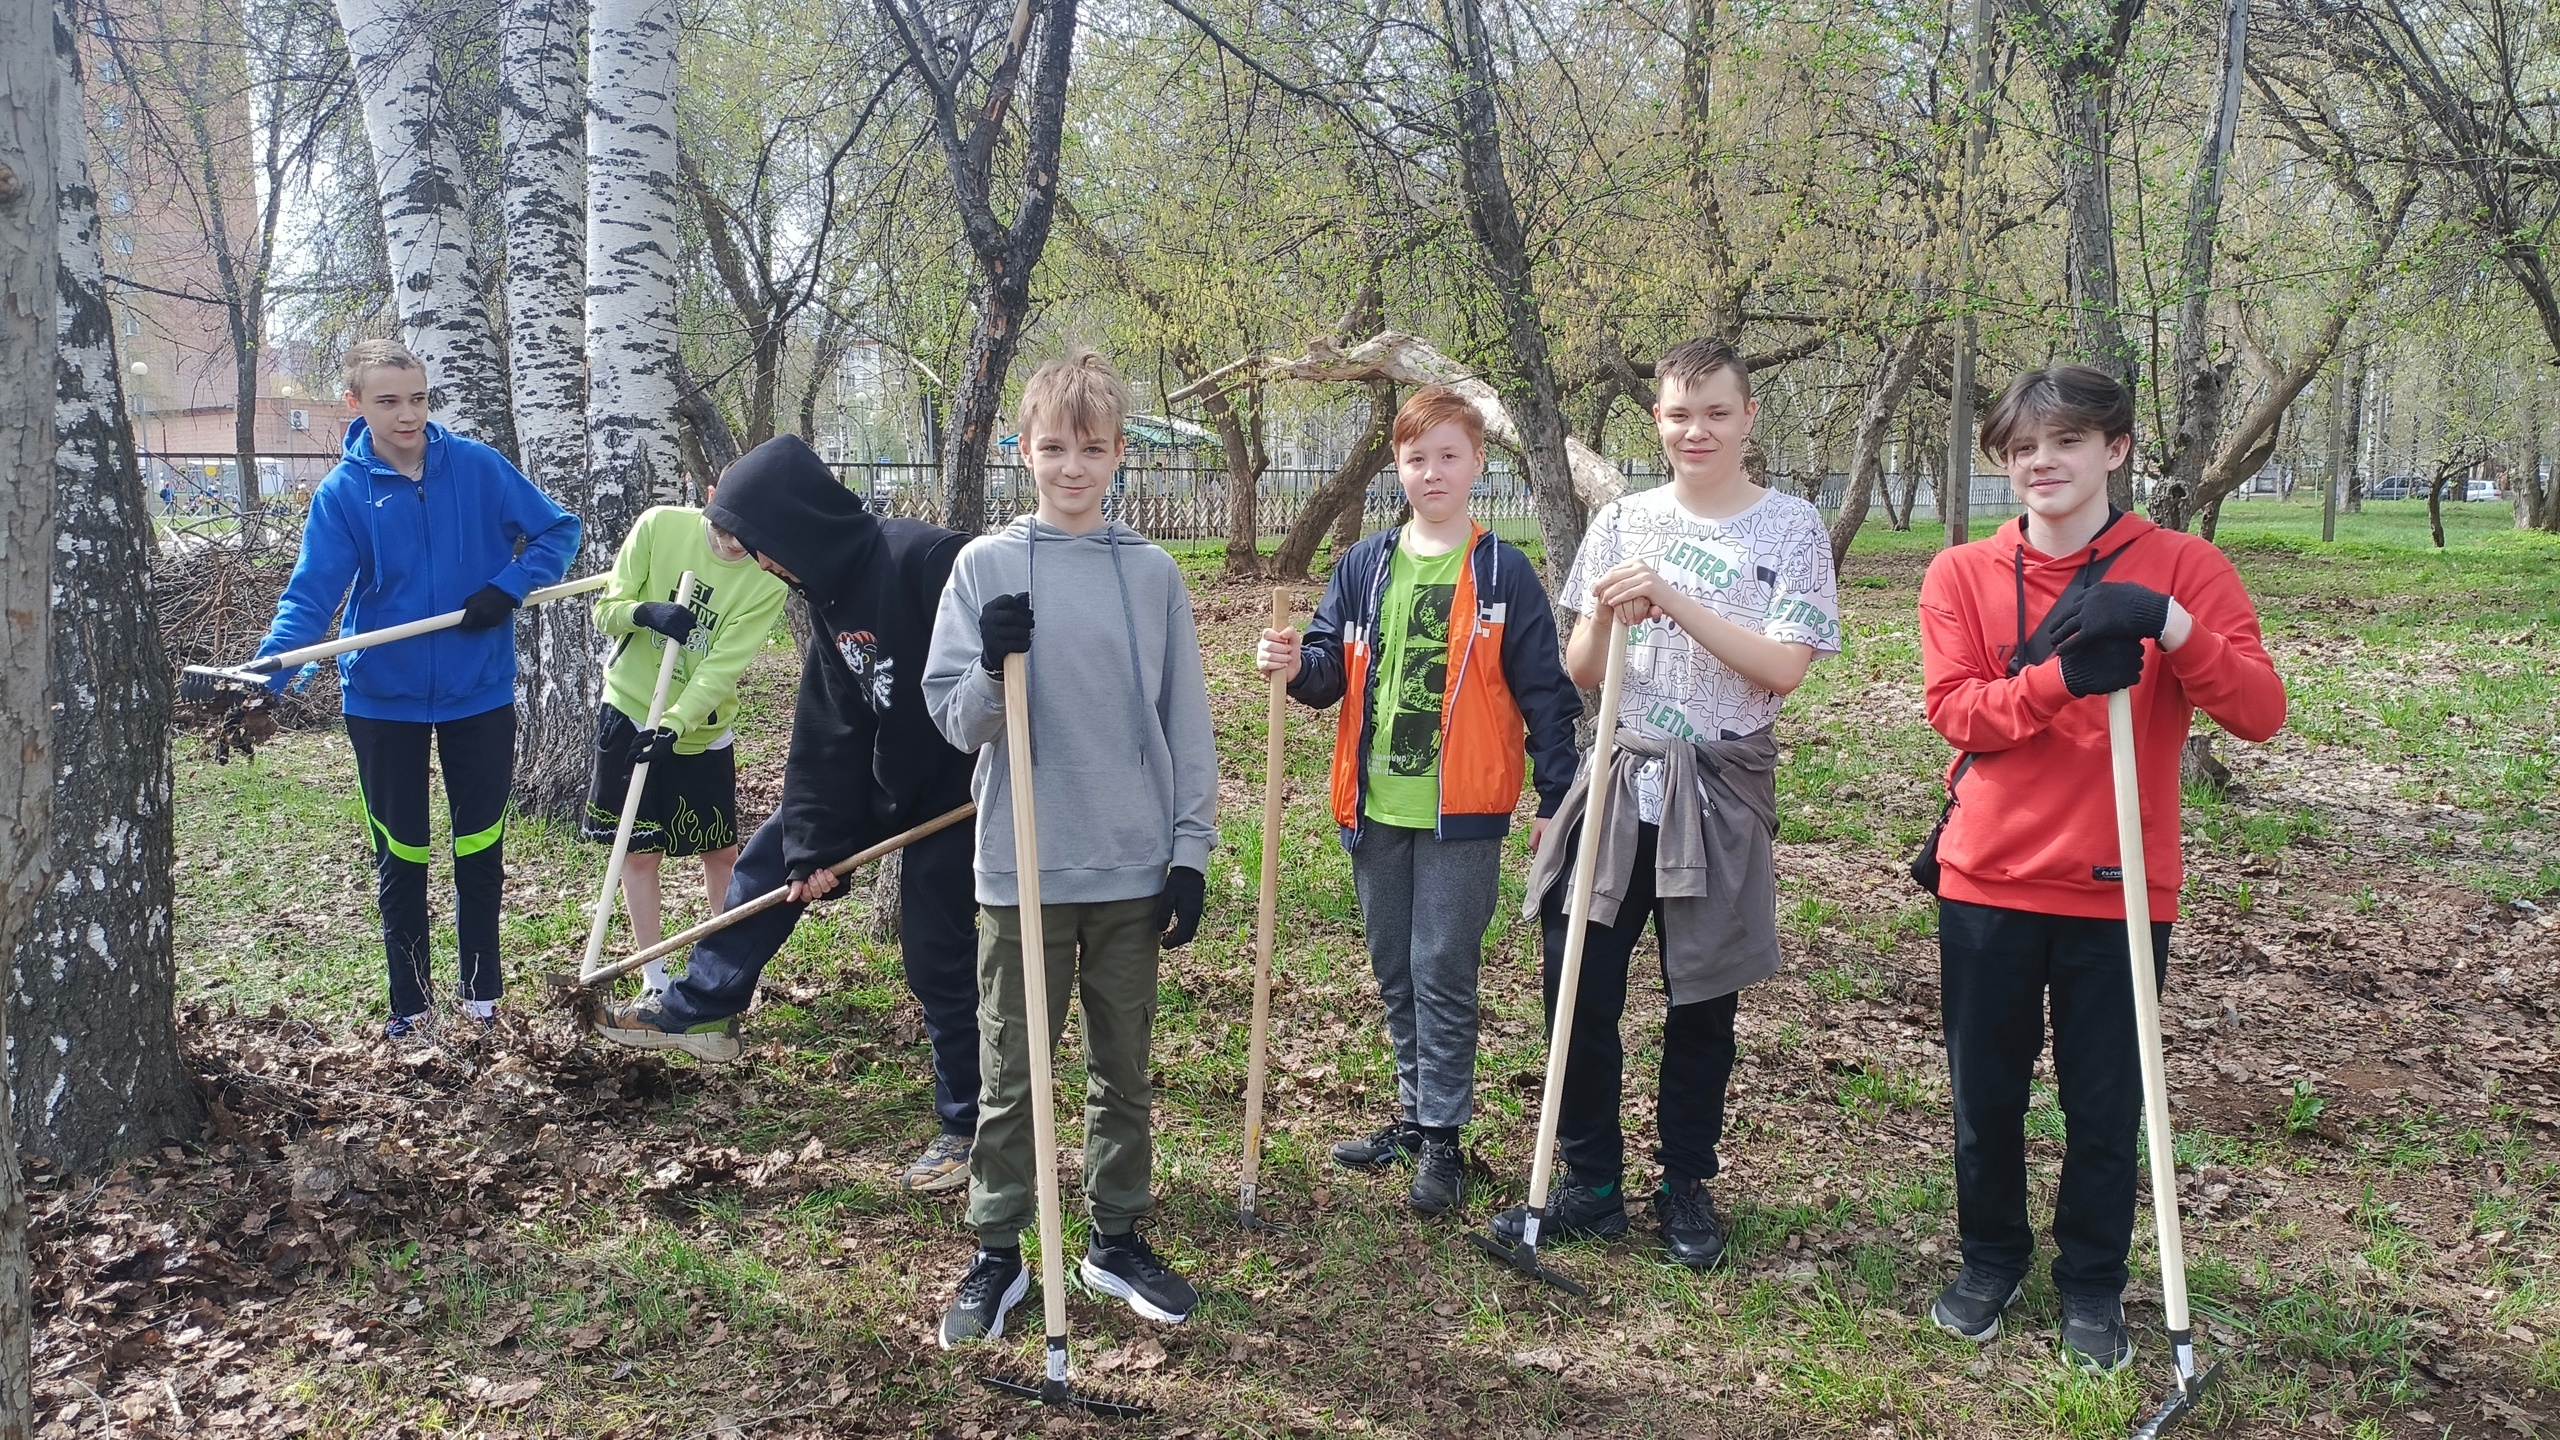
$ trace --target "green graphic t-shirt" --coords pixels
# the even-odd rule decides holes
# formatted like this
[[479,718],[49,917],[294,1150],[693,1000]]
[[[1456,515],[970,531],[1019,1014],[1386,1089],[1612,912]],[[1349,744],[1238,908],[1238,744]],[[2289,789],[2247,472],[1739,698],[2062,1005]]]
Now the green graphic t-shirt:
[[1438,556],[1415,556],[1400,542],[1390,560],[1389,582],[1378,622],[1376,700],[1365,815],[1368,820],[1414,829],[1435,830],[1438,817],[1442,719],[1452,607],[1458,581],[1470,547],[1462,545]]

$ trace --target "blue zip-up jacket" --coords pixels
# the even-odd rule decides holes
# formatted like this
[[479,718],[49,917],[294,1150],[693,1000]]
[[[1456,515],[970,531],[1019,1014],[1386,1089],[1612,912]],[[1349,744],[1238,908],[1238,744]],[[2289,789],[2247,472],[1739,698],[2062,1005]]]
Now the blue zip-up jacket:
[[[1551,816],[1570,787],[1579,763],[1572,729],[1582,710],[1581,698],[1564,672],[1553,614],[1536,571],[1524,554],[1479,525],[1453,599],[1447,689],[1443,698],[1438,838],[1451,841],[1506,836],[1522,785],[1524,760],[1533,762],[1539,816]],[[1377,668],[1373,651],[1400,531],[1394,527],[1356,543],[1339,561],[1304,636],[1300,672],[1287,688],[1293,698],[1316,709],[1341,704],[1330,785],[1333,811],[1345,849],[1356,849],[1365,830],[1369,756],[1375,737]]]
[[[530,590],[557,583],[579,547],[580,521],[528,481],[499,451],[430,422],[422,481],[414,481],[374,455],[367,424],[359,419],[348,430],[342,460],[314,493],[298,559],[259,657],[312,644],[326,637],[343,599],[341,633],[349,635],[456,611],[483,585],[495,585],[521,601]],[[435,722],[470,716],[513,703],[517,661],[511,624],[475,631],[451,628],[338,657],[344,713],[370,719]]]

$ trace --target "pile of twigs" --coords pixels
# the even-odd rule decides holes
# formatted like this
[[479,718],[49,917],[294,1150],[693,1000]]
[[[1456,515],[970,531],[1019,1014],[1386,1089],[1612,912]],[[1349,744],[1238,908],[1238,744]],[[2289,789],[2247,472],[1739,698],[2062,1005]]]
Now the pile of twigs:
[[[244,544],[238,533],[185,533],[163,539],[154,556],[154,585],[161,627],[171,666],[236,664],[249,659],[268,628],[299,549],[298,516],[267,515],[258,544]],[[310,728],[332,724],[340,713],[336,668],[324,662],[304,687],[283,697],[272,713],[274,722],[286,728]],[[203,706],[181,706],[174,719],[178,730],[210,735],[224,725],[231,707],[227,697]]]

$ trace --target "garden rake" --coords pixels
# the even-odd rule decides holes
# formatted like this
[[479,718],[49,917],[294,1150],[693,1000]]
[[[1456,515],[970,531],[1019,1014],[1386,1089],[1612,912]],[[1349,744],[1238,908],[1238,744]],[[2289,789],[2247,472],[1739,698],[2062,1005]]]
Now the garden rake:
[[2131,1433],[2135,1440],[2156,1440],[2195,1409],[2219,1371],[2219,1364],[2199,1370],[2193,1344],[2184,1263],[2183,1242],[2160,1016],[2158,980],[2149,907],[2130,691],[2118,689],[2107,697],[2109,739],[2136,1024],[2138,1033],[2149,1163],[2164,1300],[2164,1320],[2177,1369],[2177,1389]]
[[1047,1406],[1073,1406],[1109,1418],[1135,1418],[1148,1413],[1145,1405],[1101,1398],[1071,1389],[1068,1382],[1068,1321],[1064,1279],[1062,1220],[1057,1164],[1052,1039],[1036,827],[1026,657],[1020,651],[1004,657],[1005,708],[1017,879],[1017,905],[1034,1136],[1042,1297],[1045,1323],[1044,1374],[1037,1384],[991,1373],[979,1377],[988,1387]]
[[[554,977],[568,1003],[581,1006],[593,987],[639,970],[650,960],[661,958],[787,900],[789,888],[786,884],[742,903],[629,956],[572,977],[565,974]],[[868,864],[977,814],[974,802],[963,804],[825,868],[840,878]]]
[[[603,941],[615,907],[615,899],[651,766],[645,758],[632,766],[622,809],[581,964],[581,984],[587,984],[600,958]],[[661,659],[642,735],[654,734],[662,722],[673,674],[685,647],[680,642],[660,636]],[[682,573],[673,603],[690,609],[695,583],[694,571],[688,570]]]
[[[1286,678],[1274,673],[1269,682],[1261,868],[1244,1123],[1245,1136],[1239,1222],[1247,1230],[1274,1231],[1280,1228],[1263,1218],[1257,1202],[1262,1137],[1272,959],[1275,941],[1279,858],[1285,800]],[[1286,588],[1273,589],[1271,629],[1281,630],[1289,624],[1292,596]]]
[[[193,665],[183,667],[178,688],[179,702],[199,705],[223,690],[252,690],[266,687],[275,676],[308,663],[459,625],[465,612],[456,611],[352,635],[346,635],[228,667]],[[526,608],[593,592],[609,584],[610,573],[600,573],[586,578],[528,592],[521,605]]]
[[1612,617],[1607,662],[1588,773],[1586,796],[1569,897],[1567,937],[1562,961],[1521,1241],[1515,1246],[1488,1232],[1468,1232],[1468,1238],[1486,1253],[1524,1273],[1575,1296],[1588,1296],[1586,1286],[1542,1264],[1538,1252],[1541,1224],[1552,1181],[1565,1075],[1608,799],[1618,717],[1624,684],[1628,631],[1625,623]]

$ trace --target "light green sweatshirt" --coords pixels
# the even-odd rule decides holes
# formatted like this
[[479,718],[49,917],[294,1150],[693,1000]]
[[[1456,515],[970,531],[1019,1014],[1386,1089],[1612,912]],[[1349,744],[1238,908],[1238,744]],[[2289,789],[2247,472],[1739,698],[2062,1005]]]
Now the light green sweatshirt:
[[782,614],[788,591],[783,581],[749,560],[725,562],[710,550],[701,509],[661,505],[645,511],[619,549],[611,580],[592,611],[598,629],[618,642],[606,671],[606,701],[637,725],[645,724],[661,659],[661,637],[634,624],[633,612],[640,602],[674,600],[681,576],[690,569],[696,581],[691,607],[697,623],[675,668],[663,723],[678,730],[677,752],[701,753],[726,734],[736,711],[737,681]]

